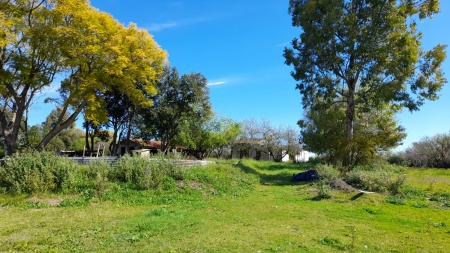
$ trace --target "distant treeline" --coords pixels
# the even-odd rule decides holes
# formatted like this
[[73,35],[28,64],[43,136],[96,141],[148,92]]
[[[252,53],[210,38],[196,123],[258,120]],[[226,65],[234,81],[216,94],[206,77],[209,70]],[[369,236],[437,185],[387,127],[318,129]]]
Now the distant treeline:
[[450,133],[446,134],[438,134],[432,137],[425,137],[421,140],[413,143],[411,147],[402,152],[393,155],[389,158],[389,162],[408,166],[417,167],[449,168],[450,168]]

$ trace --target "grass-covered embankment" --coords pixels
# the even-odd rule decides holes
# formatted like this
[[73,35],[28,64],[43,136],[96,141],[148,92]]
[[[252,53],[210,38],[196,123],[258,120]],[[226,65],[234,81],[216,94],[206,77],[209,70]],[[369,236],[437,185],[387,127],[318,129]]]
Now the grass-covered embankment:
[[[292,174],[308,168],[308,164],[285,164],[266,162],[231,160],[206,167],[187,169],[181,178],[164,177],[159,185],[146,190],[139,189],[136,183],[115,181],[90,177],[90,183],[76,189],[72,186],[59,193],[14,195],[4,194],[0,195],[0,251],[25,252],[215,252],[336,252],[343,251],[366,252],[447,252],[450,229],[448,199],[450,192],[450,170],[405,170],[407,176],[400,193],[394,197],[387,194],[365,194],[358,197],[356,192],[347,192],[332,191],[332,198],[317,200],[318,188],[310,184],[295,183],[291,181]],[[60,203],[53,206],[48,203],[58,198]]]

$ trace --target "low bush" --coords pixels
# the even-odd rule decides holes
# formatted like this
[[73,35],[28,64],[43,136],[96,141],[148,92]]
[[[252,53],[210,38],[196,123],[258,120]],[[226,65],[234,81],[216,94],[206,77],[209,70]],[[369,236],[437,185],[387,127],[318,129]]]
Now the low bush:
[[406,174],[400,169],[392,165],[384,164],[375,164],[377,165],[365,166],[359,166],[350,171],[346,173],[344,177],[344,181],[356,188],[363,190],[378,192],[383,193],[387,192],[394,195],[400,193],[400,190],[406,178]]
[[335,168],[334,167],[322,164],[318,164],[314,169],[318,171],[321,180],[323,180],[329,182],[340,178],[340,172]]
[[185,176],[185,170],[181,165],[177,165],[171,158],[167,159],[160,156],[154,158],[136,157],[125,156],[117,162],[115,172],[111,174],[112,178],[121,182],[134,183],[140,190],[154,189],[160,186],[164,180],[165,177],[170,177],[176,180],[182,180]]
[[0,187],[6,192],[17,194],[26,193],[57,192],[69,188],[72,181],[72,176],[77,167],[77,164],[65,158],[57,156],[51,153],[44,153],[32,151],[27,153],[16,154],[6,159],[4,164],[0,168]]
[[317,190],[317,196],[312,199],[317,200],[328,199],[332,197],[332,190],[330,185],[326,182],[321,180],[316,183],[315,182],[315,187]]

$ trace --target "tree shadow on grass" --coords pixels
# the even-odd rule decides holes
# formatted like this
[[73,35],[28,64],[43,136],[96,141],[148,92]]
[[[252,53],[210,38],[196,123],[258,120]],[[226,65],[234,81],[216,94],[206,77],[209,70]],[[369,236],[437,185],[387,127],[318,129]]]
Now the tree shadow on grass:
[[[275,174],[269,174],[261,173],[253,168],[246,165],[239,161],[235,166],[239,168],[244,172],[258,176],[261,184],[266,185],[286,186],[287,185],[300,185],[304,183],[300,182],[296,182],[292,180],[293,174],[306,169],[300,166],[296,168],[293,166],[289,166],[288,170],[292,170],[292,173],[288,172],[282,172]],[[286,170],[287,165],[280,164],[276,164],[267,166],[265,166],[260,170],[273,171],[282,170]]]

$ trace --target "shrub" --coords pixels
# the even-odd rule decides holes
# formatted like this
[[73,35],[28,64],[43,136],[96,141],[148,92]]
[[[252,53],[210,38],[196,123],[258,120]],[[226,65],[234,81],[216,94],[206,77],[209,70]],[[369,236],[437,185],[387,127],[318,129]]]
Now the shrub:
[[340,172],[335,168],[334,167],[322,164],[318,164],[314,169],[318,171],[320,178],[320,179],[329,182],[338,179],[340,176]]
[[405,160],[404,154],[400,153],[390,155],[387,159],[387,162],[391,164],[402,166],[407,166],[409,164],[408,161]]
[[160,156],[154,158],[134,157],[125,156],[117,162],[115,173],[112,173],[112,178],[122,182],[133,183],[140,189],[144,190],[147,189],[153,189],[159,187],[162,183],[165,177],[171,177],[176,180],[182,180],[185,176],[185,170],[181,166],[176,164],[172,159],[168,159]]
[[388,192],[392,194],[398,194],[406,178],[406,174],[401,170],[394,166],[386,164],[378,164],[370,166],[359,166],[355,168],[351,171],[346,173],[344,177],[344,181],[356,188],[363,190],[379,192]]
[[320,181],[316,183],[315,186],[317,190],[317,195],[318,196],[314,197],[314,200],[328,199],[332,197],[332,190],[329,184],[323,181]]
[[24,153],[16,154],[6,159],[5,164],[0,169],[0,186],[7,192],[19,194],[22,193],[31,193],[54,192],[66,189],[70,186],[71,178],[78,165],[65,158],[49,153],[42,153],[34,151]]

